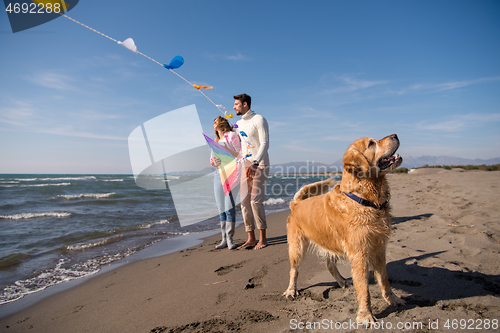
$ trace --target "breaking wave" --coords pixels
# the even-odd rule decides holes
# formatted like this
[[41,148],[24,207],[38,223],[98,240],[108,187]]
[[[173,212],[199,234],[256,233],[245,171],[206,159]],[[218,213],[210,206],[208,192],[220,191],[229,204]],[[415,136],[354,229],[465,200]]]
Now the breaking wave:
[[286,202],[286,200],[282,198],[271,198],[263,202],[264,205],[269,206],[283,204],[287,203]]
[[74,195],[58,195],[58,197],[63,198],[68,200],[82,198],[88,198],[101,199],[108,198],[112,196],[116,195],[116,192],[112,192],[110,193],[101,193],[103,194],[95,193],[78,194]]
[[37,218],[50,217],[54,217],[61,218],[70,216],[73,214],[66,212],[45,212],[43,213],[23,213],[11,215],[0,215],[0,219],[6,219],[17,220],[26,219]]

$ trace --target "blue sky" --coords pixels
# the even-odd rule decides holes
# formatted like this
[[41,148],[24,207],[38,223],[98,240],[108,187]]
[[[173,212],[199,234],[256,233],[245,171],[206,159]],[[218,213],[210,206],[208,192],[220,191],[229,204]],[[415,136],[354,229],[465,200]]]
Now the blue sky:
[[[253,97],[252,109],[266,117],[270,126],[270,157],[273,164],[300,161],[332,163],[341,158],[350,143],[361,137],[381,138],[396,132],[401,139],[401,156],[442,155],[486,159],[500,156],[500,1],[115,1],[83,0],[67,15],[118,40],[133,38],[140,51],[164,64],[177,55],[183,56],[186,64],[176,71],[194,84],[214,86],[205,93],[216,103],[232,108],[234,94],[247,93]],[[211,123],[220,112],[196,90],[155,63],[63,17],[22,32],[12,33],[7,16],[4,11],[0,16],[0,173],[131,173],[127,142],[128,135],[144,122],[166,112],[192,104],[196,104],[205,133],[213,135]],[[185,135],[200,135],[186,128]]]

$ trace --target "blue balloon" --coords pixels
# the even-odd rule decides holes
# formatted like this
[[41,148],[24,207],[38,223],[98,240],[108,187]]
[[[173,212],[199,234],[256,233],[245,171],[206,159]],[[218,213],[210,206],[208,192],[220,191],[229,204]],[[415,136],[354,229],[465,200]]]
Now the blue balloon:
[[184,64],[184,60],[182,56],[175,56],[167,66],[167,64],[163,64],[163,66],[167,69],[175,69],[180,67]]

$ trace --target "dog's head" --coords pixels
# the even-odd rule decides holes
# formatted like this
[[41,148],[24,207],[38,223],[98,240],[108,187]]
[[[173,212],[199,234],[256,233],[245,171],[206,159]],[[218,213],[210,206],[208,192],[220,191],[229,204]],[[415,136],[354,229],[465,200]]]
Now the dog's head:
[[357,140],[350,145],[343,157],[344,171],[352,174],[358,178],[378,178],[391,171],[401,165],[403,159],[398,155],[394,155],[398,148],[400,143],[396,134],[392,134],[380,140],[376,140],[371,138],[364,138]]

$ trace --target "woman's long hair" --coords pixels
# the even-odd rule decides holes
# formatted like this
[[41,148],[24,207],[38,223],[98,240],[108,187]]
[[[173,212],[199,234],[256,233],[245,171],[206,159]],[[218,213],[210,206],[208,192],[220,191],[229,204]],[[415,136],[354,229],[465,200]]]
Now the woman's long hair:
[[219,132],[217,131],[221,131],[224,133],[228,132],[233,131],[233,130],[227,119],[221,116],[218,116],[218,117],[214,119],[214,123],[218,123],[217,124],[215,132],[216,140],[214,141],[218,142],[221,138],[219,136]]

